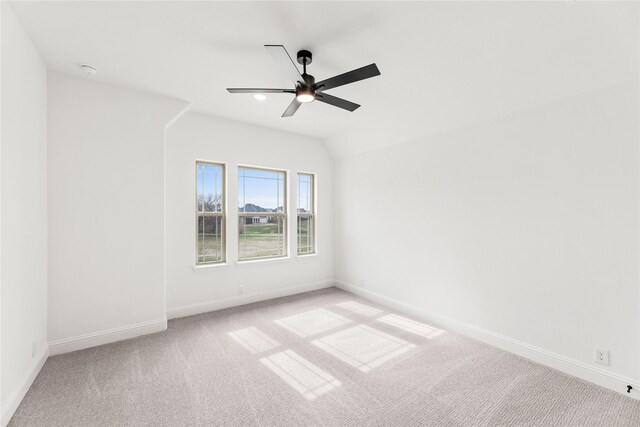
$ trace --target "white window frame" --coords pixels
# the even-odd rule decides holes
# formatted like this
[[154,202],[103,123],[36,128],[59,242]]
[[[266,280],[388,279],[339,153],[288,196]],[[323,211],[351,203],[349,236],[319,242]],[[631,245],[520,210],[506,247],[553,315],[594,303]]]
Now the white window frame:
[[[289,175],[288,170],[266,167],[238,164],[237,167],[237,181],[239,181],[240,173],[240,169],[248,169],[257,170],[280,173],[284,173],[283,192],[283,212],[241,212],[238,205],[238,228],[237,237],[238,241],[237,254],[238,263],[252,262],[258,260],[263,260],[287,258],[289,253],[288,210],[288,183]],[[240,237],[240,218],[245,217],[278,217],[283,218],[283,254],[272,256],[265,256],[246,258],[241,258],[240,251],[241,240]],[[238,188],[239,191],[239,183]]]
[[[195,247],[195,265],[198,266],[222,264],[226,263],[227,256],[226,243],[226,221],[227,199],[226,195],[227,191],[226,182],[226,164],[221,162],[216,162],[198,159],[195,163]],[[221,184],[222,193],[221,198],[222,208],[221,212],[206,212],[199,210],[198,201],[199,194],[198,191],[198,180],[199,178],[198,167],[200,165],[218,166],[222,168],[222,186]],[[221,217],[221,247],[222,255],[220,260],[214,261],[200,261],[199,242],[199,220],[200,216],[207,217]]]
[[[296,186],[297,191],[296,204],[296,255],[300,257],[311,255],[315,255],[317,251],[316,245],[317,241],[316,237],[317,233],[316,190],[317,182],[317,178],[316,174],[308,172],[298,171],[296,175]],[[298,233],[298,217],[305,217],[310,218],[312,222],[311,234],[311,251],[302,253],[299,252],[300,244]],[[300,175],[311,176],[311,193],[310,198],[311,210],[307,213],[299,213],[299,204],[300,184],[299,177]]]

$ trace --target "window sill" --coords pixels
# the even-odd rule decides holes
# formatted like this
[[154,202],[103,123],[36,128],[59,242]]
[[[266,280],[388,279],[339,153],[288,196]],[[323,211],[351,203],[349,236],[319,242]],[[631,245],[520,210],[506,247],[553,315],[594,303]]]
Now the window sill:
[[215,268],[220,268],[228,266],[229,264],[225,262],[221,263],[203,264],[200,264],[192,265],[192,269],[195,271],[205,270]]
[[318,253],[312,253],[308,254],[304,254],[296,255],[296,258],[297,260],[312,259],[318,256]]
[[279,257],[260,259],[237,261],[236,264],[239,267],[255,265],[261,265],[281,262],[292,259],[290,256],[282,256],[284,257]]

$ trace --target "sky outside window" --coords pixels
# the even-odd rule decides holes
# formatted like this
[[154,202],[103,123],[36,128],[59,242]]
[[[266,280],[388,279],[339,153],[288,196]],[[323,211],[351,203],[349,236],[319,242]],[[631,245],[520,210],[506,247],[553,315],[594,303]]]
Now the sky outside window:
[[244,213],[244,206],[251,204],[266,209],[273,210],[280,209],[284,206],[285,188],[285,172],[243,168],[239,168],[238,175],[238,203],[239,211]]

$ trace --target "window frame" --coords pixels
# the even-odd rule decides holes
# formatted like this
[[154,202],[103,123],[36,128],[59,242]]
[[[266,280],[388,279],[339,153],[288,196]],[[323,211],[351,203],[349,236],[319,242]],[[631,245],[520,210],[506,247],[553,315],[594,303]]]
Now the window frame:
[[[298,171],[296,174],[297,195],[296,200],[296,256],[301,257],[313,255],[317,255],[317,201],[316,197],[317,177],[316,173],[302,171]],[[312,222],[311,252],[299,253],[300,244],[298,234],[298,217],[305,217],[310,218]],[[299,213],[299,203],[300,185],[299,176],[302,175],[311,176],[311,198],[310,196],[311,209],[310,213]]]
[[[196,159],[195,164],[195,242],[195,266],[219,265],[227,263],[227,250],[226,246],[227,242],[226,236],[227,190],[226,163],[206,160]],[[222,168],[222,185],[221,183],[222,195],[221,199],[222,207],[221,212],[200,212],[198,204],[198,199],[199,195],[198,188],[199,173],[198,168],[199,165],[218,166]],[[199,220],[200,216],[205,217],[221,217],[220,229],[222,257],[217,261],[200,261],[199,244]]]
[[[239,182],[240,176],[240,169],[248,169],[271,172],[284,173],[283,188],[283,208],[282,212],[241,212],[239,206],[237,206],[238,212],[237,220],[238,224],[237,241],[238,239],[237,250],[237,261],[239,264],[265,260],[280,259],[289,257],[289,216],[288,212],[289,206],[288,200],[289,176],[289,171],[286,169],[281,169],[270,167],[257,166],[242,164],[237,164],[237,191],[239,194],[240,188]],[[247,258],[241,258],[240,251],[241,240],[240,237],[240,218],[244,217],[279,217],[283,218],[283,254],[272,256],[263,256]]]

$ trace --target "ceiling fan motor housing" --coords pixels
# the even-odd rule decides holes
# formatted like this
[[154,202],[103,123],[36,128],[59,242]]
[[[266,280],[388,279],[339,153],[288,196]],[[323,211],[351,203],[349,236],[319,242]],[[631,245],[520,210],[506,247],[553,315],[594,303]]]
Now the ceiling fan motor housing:
[[310,88],[315,84],[315,80],[314,76],[304,73],[302,76],[304,78],[306,86],[307,86]]

